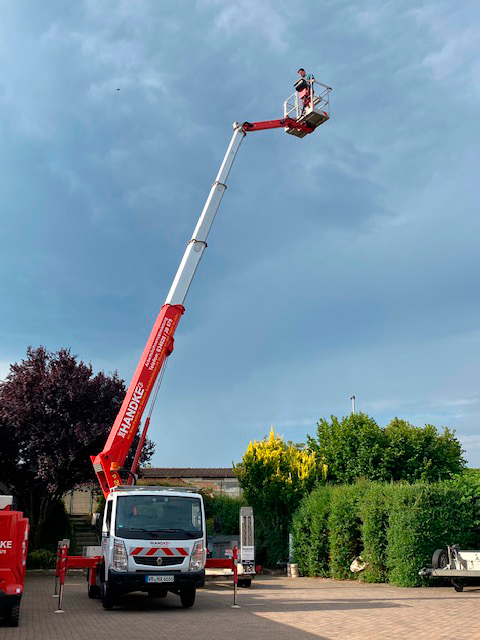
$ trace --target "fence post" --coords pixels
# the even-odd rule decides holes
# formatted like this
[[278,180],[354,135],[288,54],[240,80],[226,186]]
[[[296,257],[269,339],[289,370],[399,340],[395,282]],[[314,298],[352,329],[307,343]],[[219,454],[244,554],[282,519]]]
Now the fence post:
[[233,549],[233,570],[234,574],[233,578],[234,582],[234,605],[230,608],[241,608],[237,603],[237,599],[238,577],[238,548],[236,545]]
[[[64,593],[64,589],[65,577],[67,569],[68,557],[68,548],[67,544],[62,544],[60,548],[59,573],[59,585],[60,585],[58,598],[59,596],[58,609],[54,612],[57,614],[65,613],[63,609],[62,609]],[[63,543],[66,541],[61,541]]]
[[57,546],[56,557],[55,578],[54,595],[51,597],[58,597],[58,584],[60,565],[61,547],[62,541],[58,541]]

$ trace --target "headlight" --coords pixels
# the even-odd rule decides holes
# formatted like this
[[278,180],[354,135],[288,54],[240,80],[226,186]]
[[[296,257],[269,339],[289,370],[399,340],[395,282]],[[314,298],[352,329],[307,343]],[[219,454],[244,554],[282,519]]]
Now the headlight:
[[190,560],[189,569],[191,571],[199,571],[203,569],[205,565],[206,551],[204,546],[203,541],[197,541],[194,545],[191,556]]
[[127,571],[128,567],[128,558],[124,542],[119,540],[114,540],[113,561],[113,569],[120,571]]

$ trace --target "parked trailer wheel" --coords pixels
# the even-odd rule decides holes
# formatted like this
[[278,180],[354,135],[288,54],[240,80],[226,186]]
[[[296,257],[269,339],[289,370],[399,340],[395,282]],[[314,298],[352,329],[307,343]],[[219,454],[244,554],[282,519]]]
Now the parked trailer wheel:
[[248,588],[250,587],[252,582],[251,578],[247,578],[243,579],[238,579],[238,586],[241,588]]
[[460,582],[452,578],[451,583],[454,588],[456,592],[462,592],[464,588],[464,585]]
[[441,569],[445,568],[448,564],[448,552],[444,549],[437,549],[434,553],[432,557],[432,563],[433,569]]
[[181,604],[183,608],[188,608],[192,607],[195,601],[196,591],[195,589],[180,589],[180,596]]

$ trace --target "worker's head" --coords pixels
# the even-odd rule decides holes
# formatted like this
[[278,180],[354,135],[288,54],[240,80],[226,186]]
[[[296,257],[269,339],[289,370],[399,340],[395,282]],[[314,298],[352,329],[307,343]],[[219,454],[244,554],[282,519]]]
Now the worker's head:
[[301,77],[305,77],[306,74],[305,69],[301,68],[298,71],[298,72]]

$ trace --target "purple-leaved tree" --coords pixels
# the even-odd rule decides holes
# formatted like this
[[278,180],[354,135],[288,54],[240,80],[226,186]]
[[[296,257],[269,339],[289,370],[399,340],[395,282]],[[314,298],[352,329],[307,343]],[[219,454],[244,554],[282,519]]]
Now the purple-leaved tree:
[[[12,490],[30,521],[32,548],[38,548],[43,525],[54,507],[65,493],[79,484],[96,480],[89,456],[101,451],[125,395],[125,385],[115,371],[110,377],[101,372],[94,375],[91,365],[78,360],[66,348],[53,353],[42,347],[28,349],[26,359],[12,365],[6,380],[0,383],[0,480]],[[147,441],[142,458],[143,464],[153,455],[153,443]]]

